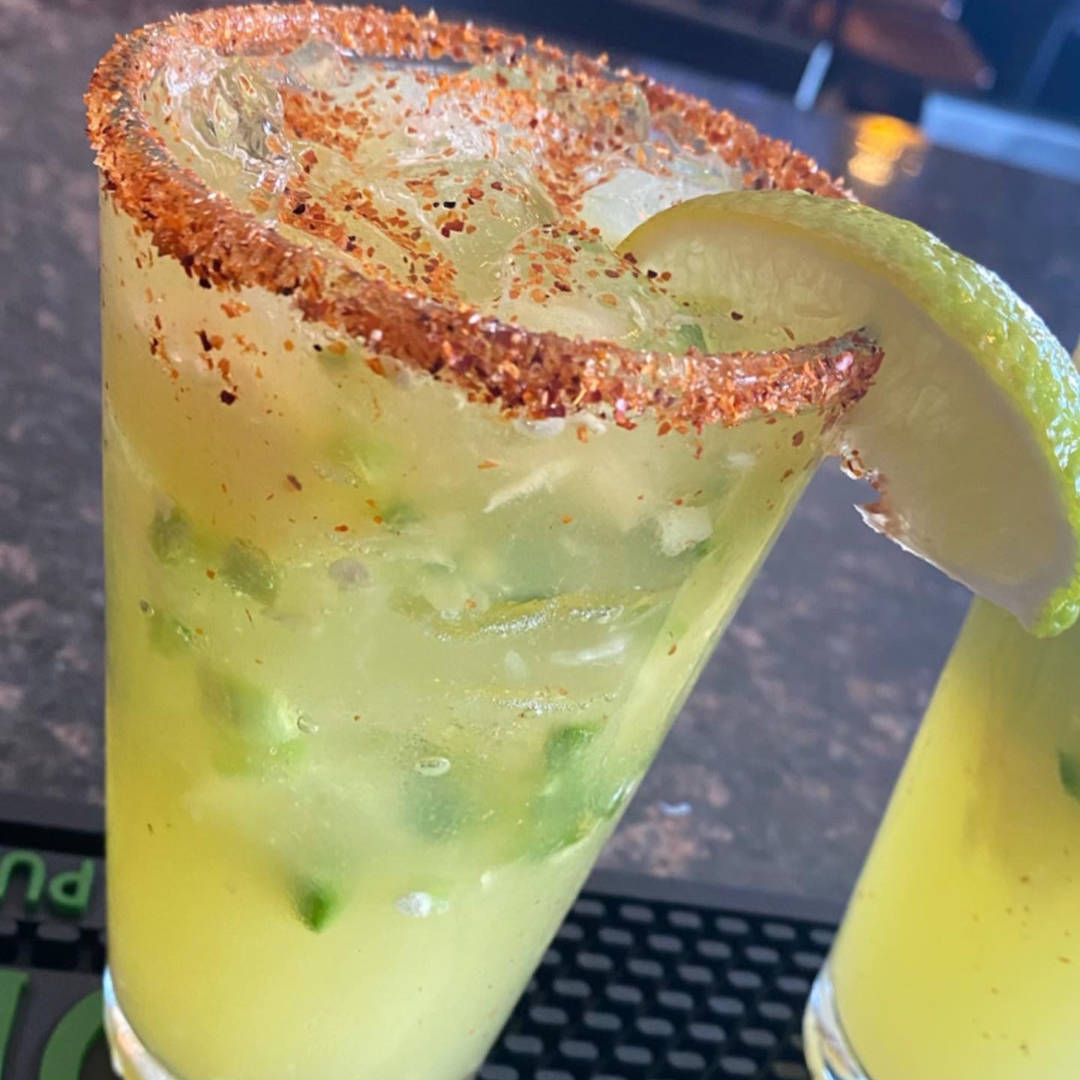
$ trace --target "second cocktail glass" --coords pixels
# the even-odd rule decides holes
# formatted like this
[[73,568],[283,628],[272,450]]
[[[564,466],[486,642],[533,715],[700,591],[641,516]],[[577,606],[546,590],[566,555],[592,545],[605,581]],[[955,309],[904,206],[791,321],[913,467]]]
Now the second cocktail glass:
[[806,1038],[813,1075],[820,1080],[950,1080],[1067,1080],[1075,1075],[1080,1048],[1076,1019],[1080,1004],[1080,950],[1076,914],[1080,898],[1080,730],[1077,711],[1080,689],[1080,631],[1073,629],[1055,639],[1041,640],[1026,633],[1012,615],[977,600],[945,669],[861,875],[824,973],[818,978],[806,1017]]

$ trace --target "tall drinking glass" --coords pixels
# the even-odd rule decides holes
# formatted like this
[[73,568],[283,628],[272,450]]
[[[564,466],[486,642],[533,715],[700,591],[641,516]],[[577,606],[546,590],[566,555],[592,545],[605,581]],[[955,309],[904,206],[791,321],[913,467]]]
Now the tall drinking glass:
[[[298,7],[225,10],[154,26],[120,41],[99,68],[89,94],[90,128],[104,178],[101,212],[108,641],[109,1034],[116,1066],[130,1080],[463,1080],[477,1068],[656,750],[666,728],[820,456],[829,422],[864,391],[879,356],[844,341],[777,354],[713,354],[660,285],[611,251],[612,220],[642,188],[645,208],[743,179],[772,183],[753,161],[781,161],[786,184],[832,192],[831,182],[797,154],[771,150],[746,126],[654,85],[497,34],[405,15]],[[692,130],[699,145],[681,164],[671,154]]]
[[1080,628],[1046,641],[1028,635],[1011,615],[977,600],[944,671],[849,906],[825,970],[816,983],[806,1017],[806,1042],[811,1069],[817,1080],[1072,1080],[1080,1062],[1080,765]]

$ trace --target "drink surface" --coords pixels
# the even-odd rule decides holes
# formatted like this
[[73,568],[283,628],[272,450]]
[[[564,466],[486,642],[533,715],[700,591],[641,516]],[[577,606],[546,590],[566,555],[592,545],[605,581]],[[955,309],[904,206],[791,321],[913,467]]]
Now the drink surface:
[[[285,56],[223,58],[197,47],[177,54],[148,91],[147,105],[174,156],[211,187],[290,240],[307,245],[336,263],[440,301],[460,302],[529,329],[617,341],[624,346],[685,352],[690,345],[706,348],[705,331],[660,280],[614,254],[614,247],[646,217],[680,200],[742,187],[742,174],[716,154],[660,128],[639,85],[607,76],[563,72],[529,57],[513,68],[371,60],[324,41],[311,41]],[[734,348],[739,328],[726,318],[724,339],[712,348]]]
[[1075,708],[1080,690],[1080,636],[1076,630],[1046,641],[1028,636],[1012,617],[979,600],[974,607],[938,687],[856,890],[829,963],[840,1021],[860,1062],[873,1080],[949,1080],[966,1075],[984,1080],[1064,1080],[1075,1075],[1080,1046],[1076,1018],[1080,1005],[1080,929],[1075,918],[1080,902],[1080,741]]
[[[820,453],[821,416],[791,416],[658,438],[655,425],[624,427],[590,413],[517,422],[299,315],[287,297],[260,290],[216,291],[161,254],[107,196],[102,206],[109,685],[110,964],[121,1008],[154,1055],[179,1078],[462,1080],[479,1064]],[[612,247],[644,212],[739,179],[709,154],[673,154],[632,92],[510,85],[521,73],[379,66],[316,43],[281,62],[187,54],[149,93],[176,155],[226,197],[372,273],[445,300],[469,301],[529,326],[676,349],[720,343],[658,282],[614,256]],[[533,117],[558,114],[604,152],[575,164],[574,186],[535,152]]]

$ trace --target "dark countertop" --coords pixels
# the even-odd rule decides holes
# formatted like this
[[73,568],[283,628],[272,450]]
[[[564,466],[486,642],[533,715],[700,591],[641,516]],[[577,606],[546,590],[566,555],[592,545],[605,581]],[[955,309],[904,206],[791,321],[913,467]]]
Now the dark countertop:
[[[848,890],[967,601],[963,590],[864,529],[850,506],[861,493],[831,465],[816,478],[691,698],[603,860],[609,866],[838,899]],[[94,62],[114,36],[175,6],[153,0],[10,0],[0,5],[0,138],[0,244],[6,272],[0,280],[0,685],[0,789],[101,801],[102,615],[95,175],[83,135],[82,94]],[[882,186],[854,183],[861,199],[919,222],[1010,280],[1070,346],[1080,332],[1080,187],[931,147],[902,157],[894,178]],[[873,143],[873,132],[838,117],[802,114],[767,94],[656,65],[653,72],[734,109],[770,133],[792,139],[837,172],[848,171],[855,138]]]

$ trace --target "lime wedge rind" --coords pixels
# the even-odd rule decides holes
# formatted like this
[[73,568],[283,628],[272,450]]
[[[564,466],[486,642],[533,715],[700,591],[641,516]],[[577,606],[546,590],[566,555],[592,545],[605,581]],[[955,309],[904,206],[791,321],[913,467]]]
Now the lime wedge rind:
[[[870,514],[868,520],[877,528],[1017,614],[1037,634],[1054,634],[1074,623],[1080,609],[1080,379],[1070,357],[1037,314],[994,273],[959,254],[918,226],[853,202],[826,200],[799,193],[746,191],[699,197],[664,211],[645,222],[621,245],[642,263],[668,269],[702,265],[683,252],[738,236],[738,229],[751,230],[756,244],[737,248],[743,258],[768,260],[771,245],[791,259],[821,253],[823,273],[838,266],[880,284],[890,301],[893,330],[903,317],[928,320],[937,336],[952,343],[940,355],[969,357],[976,367],[962,374],[978,383],[981,375],[995,389],[1003,409],[988,409],[984,415],[1007,419],[1000,430],[977,431],[991,449],[995,438],[1037,464],[1037,484],[1051,493],[1038,505],[1059,523],[1041,576],[1017,558],[1017,568],[1006,565],[998,552],[995,573],[965,572],[963,556],[940,559],[917,530],[908,538],[881,523],[888,515]],[[741,282],[723,279],[736,272],[720,260],[719,279],[705,283],[675,274],[672,288],[689,285],[699,304],[714,290],[719,303],[742,291],[741,305],[752,300],[747,283],[755,281],[752,269]],[[1024,521],[1015,519],[992,500],[979,528],[1023,538]],[[853,440],[865,437],[871,408],[880,408],[883,391],[872,386],[864,402],[853,409],[849,436],[862,410],[864,429]],[[971,469],[966,514],[980,517],[971,500],[980,489],[995,497],[992,477]],[[886,386],[891,365],[913,363],[913,357],[890,355],[888,327],[883,327],[884,361],[878,384]],[[783,263],[781,259],[759,277],[774,294],[783,295]],[[961,524],[942,501],[931,521],[939,534]],[[919,515],[909,475],[905,502],[897,507],[894,522]],[[868,469],[882,468],[883,505],[888,506],[889,469],[866,455]],[[964,381],[947,405],[962,422]],[[924,446],[922,464],[932,470],[934,460]],[[943,483],[959,482],[946,468]],[[872,317],[867,320],[871,334],[879,331]],[[896,304],[899,295],[917,311]],[[862,450],[858,443],[840,448]]]

